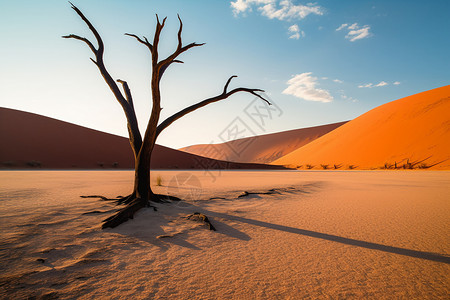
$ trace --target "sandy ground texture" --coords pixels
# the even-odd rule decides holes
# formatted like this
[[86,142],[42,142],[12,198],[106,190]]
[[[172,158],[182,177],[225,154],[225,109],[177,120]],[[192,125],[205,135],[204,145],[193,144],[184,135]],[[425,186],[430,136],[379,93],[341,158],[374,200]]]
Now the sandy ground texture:
[[[254,172],[234,171],[207,173],[200,171],[155,171],[153,180],[160,176],[163,184],[156,190],[183,197],[187,201],[168,204],[157,204],[158,212],[150,208],[138,212],[134,219],[114,229],[100,230],[100,221],[116,209],[111,203],[78,196],[100,194],[110,197],[127,194],[132,184],[133,173],[126,171],[2,171],[0,177],[0,299],[307,299],[412,299],[448,299],[450,292],[450,171],[266,171]],[[184,218],[192,212],[203,212],[218,231],[209,231],[205,225]],[[251,192],[245,197],[237,197],[244,191]]]

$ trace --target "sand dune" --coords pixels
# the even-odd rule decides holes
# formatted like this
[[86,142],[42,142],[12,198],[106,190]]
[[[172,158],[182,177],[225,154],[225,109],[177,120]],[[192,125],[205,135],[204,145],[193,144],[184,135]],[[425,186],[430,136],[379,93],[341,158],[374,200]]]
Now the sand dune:
[[387,168],[401,167],[406,164],[421,161],[428,166],[439,163],[431,169],[450,169],[450,85],[439,88],[406,97],[380,106],[368,112],[314,141],[273,162],[275,164],[279,164],[305,167],[306,163],[312,165],[316,168],[321,168],[321,164],[325,165],[342,164],[344,169],[351,165],[358,166],[358,169]]
[[179,149],[179,150],[194,154],[211,158],[237,162],[260,163],[269,163],[303,146],[346,123],[347,122],[341,122],[332,124],[292,130],[276,133],[240,139],[220,144],[203,144],[190,146]]
[[[127,138],[105,133],[54,119],[26,112],[4,108],[0,108],[0,163],[0,168],[34,168],[57,169],[108,169],[117,168],[121,169],[134,168],[133,154]],[[214,160],[197,156],[156,144],[152,159],[152,168],[161,169],[251,169],[274,168],[270,166],[255,164],[240,164]]]

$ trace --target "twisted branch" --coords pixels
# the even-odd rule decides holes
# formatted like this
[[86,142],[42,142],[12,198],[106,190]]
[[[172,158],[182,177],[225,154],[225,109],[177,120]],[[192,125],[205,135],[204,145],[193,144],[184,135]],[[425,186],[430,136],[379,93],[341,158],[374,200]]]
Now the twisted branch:
[[134,34],[125,33],[125,35],[133,37],[139,42],[145,45],[150,51],[151,52],[153,52],[153,45],[149,43],[148,39],[144,36],[143,35],[144,40],[143,40],[136,35]]
[[237,77],[235,74],[228,79],[226,83],[223,91],[220,95],[201,101],[182,110],[169,117],[165,120],[157,127],[156,132],[156,137],[165,129],[174,122],[184,116],[200,108],[212,103],[222,100],[226,99],[232,95],[239,92],[244,92],[249,93],[263,100],[269,105],[272,105],[269,101],[260,95],[255,92],[264,92],[264,90],[258,89],[242,88],[242,87],[234,89],[228,92],[227,93],[227,89],[230,83],[233,78]]
[[140,134],[131,96],[131,92],[126,82],[118,79],[118,82],[122,83],[126,96],[123,95],[118,86],[106,68],[103,61],[104,45],[101,36],[92,24],[76,6],[69,2],[72,8],[86,24],[95,37],[98,45],[98,49],[86,38],[72,34],[61,37],[66,38],[72,38],[86,43],[95,55],[95,60],[91,58],[91,60],[98,68],[102,76],[117,100],[122,107],[127,119],[130,141],[135,155],[142,145],[142,139]]

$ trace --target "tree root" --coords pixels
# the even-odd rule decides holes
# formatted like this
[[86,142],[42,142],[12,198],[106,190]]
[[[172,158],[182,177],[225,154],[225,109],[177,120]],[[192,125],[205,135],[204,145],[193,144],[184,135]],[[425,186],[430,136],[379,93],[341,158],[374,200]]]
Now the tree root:
[[[150,202],[159,203],[168,203],[172,201],[181,201],[181,199],[173,196],[157,194],[153,194],[150,200],[140,198],[136,198],[133,194],[127,197],[121,197],[117,199],[111,199],[118,205],[126,204],[126,206],[121,209],[113,215],[103,220],[102,229],[109,228],[114,228],[130,219],[133,219],[135,213],[142,208],[147,207],[152,207],[156,212],[157,208],[154,206],[150,205]],[[96,197],[102,199],[106,197],[100,197]]]
[[149,206],[149,201],[141,198],[136,198],[126,206],[113,215],[103,220],[102,229],[109,228],[114,228],[130,219],[133,219],[135,213],[142,208],[145,207]]
[[212,225],[207,216],[201,213],[196,212],[192,214],[191,214],[186,217],[189,221],[190,220],[198,222],[202,222],[206,224],[208,226],[209,230],[216,231],[215,227]]
[[251,192],[245,191],[243,192],[239,195],[236,197],[239,198],[246,197],[250,195],[266,195],[279,194],[282,192],[286,192],[291,191],[296,189],[293,187],[288,187],[286,188],[273,188],[267,191],[263,192]]
[[83,195],[79,197],[84,198],[98,198],[104,201],[117,201],[122,199],[125,197],[119,196],[118,196],[115,198],[108,198],[104,196],[98,195]]

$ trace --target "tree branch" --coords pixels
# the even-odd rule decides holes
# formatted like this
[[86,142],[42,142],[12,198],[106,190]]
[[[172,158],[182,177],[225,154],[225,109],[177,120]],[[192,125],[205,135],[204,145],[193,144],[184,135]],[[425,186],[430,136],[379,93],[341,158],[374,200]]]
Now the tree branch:
[[144,40],[143,40],[136,35],[134,34],[125,33],[125,35],[130,36],[136,38],[137,41],[145,45],[150,51],[151,52],[153,52],[153,45],[149,43],[146,37],[144,35]]
[[164,18],[162,23],[160,23],[158,15],[156,13],[157,23],[153,43],[153,49],[155,49],[156,50],[152,52],[152,62],[153,66],[157,66],[158,62],[158,46],[159,42],[160,34],[165,24],[167,17]]
[[183,47],[182,44],[182,34],[183,24],[181,19],[179,15],[177,15],[180,24],[177,36],[178,42],[176,50],[168,57],[160,62],[158,64],[159,75],[159,79],[161,78],[167,68],[174,62],[179,62],[181,61],[175,59],[184,52],[194,47],[203,46],[205,43],[198,44],[194,42]]
[[71,35],[62,36],[62,38],[71,38],[75,39],[80,40],[86,43],[95,55],[97,55],[97,50],[94,46],[87,38],[78,36],[79,35],[69,34]]
[[69,1],[70,5],[71,3],[71,8],[77,13],[88,26],[91,31],[94,35],[96,39],[98,44],[98,48],[96,53],[97,57],[98,55],[102,56],[103,54],[104,49],[104,45],[102,40],[99,34],[95,28],[91,23],[78,8]]
[[237,88],[227,93],[226,92],[227,97],[239,92],[246,92],[251,94],[261,99],[267,103],[269,105],[271,105],[271,103],[266,99],[260,95],[255,92],[265,92],[264,90],[258,89],[241,88],[243,87],[239,88]]
[[127,83],[128,82],[119,79],[115,80],[120,83],[121,83],[125,93],[127,101],[133,110],[134,110],[134,106],[132,97],[131,92]]
[[136,156],[142,144],[142,139],[139,130],[132,100],[131,93],[125,81],[119,81],[123,85],[126,96],[126,99],[123,95],[118,86],[107,70],[103,61],[104,45],[101,36],[92,24],[76,6],[69,2],[72,8],[87,25],[96,38],[98,45],[98,49],[86,38],[71,34],[63,37],[64,38],[73,38],[85,42],[95,54],[95,60],[91,58],[91,61],[95,63],[99,70],[102,76],[117,100],[122,107],[127,119],[130,142]]
[[230,83],[233,78],[237,78],[238,76],[236,75],[234,75],[230,77],[227,81],[224,87],[223,93],[224,95],[227,91],[227,89]]
[[227,90],[229,84],[233,78],[238,77],[234,75],[229,78],[226,83],[222,94],[199,102],[186,108],[171,116],[164,120],[161,124],[157,126],[156,133],[156,137],[165,129],[174,122],[184,116],[200,108],[212,103],[222,100],[226,99],[232,95],[239,92],[244,92],[249,93],[263,100],[269,105],[272,105],[269,101],[260,95],[255,92],[264,92],[263,90],[259,89],[242,88],[242,87],[234,89],[229,92]]

